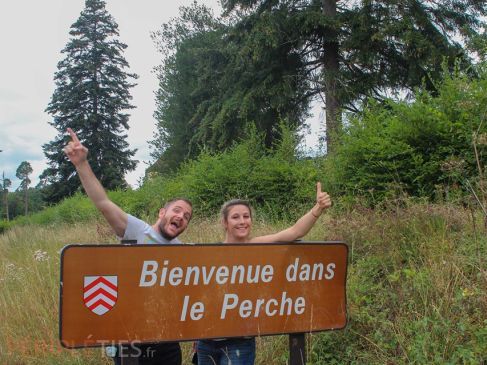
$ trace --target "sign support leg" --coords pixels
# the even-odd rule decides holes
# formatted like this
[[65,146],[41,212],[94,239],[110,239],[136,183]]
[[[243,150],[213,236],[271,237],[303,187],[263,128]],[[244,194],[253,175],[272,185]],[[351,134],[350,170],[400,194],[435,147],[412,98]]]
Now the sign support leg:
[[296,333],[289,335],[289,348],[290,354],[289,361],[289,365],[306,365],[306,358],[305,345],[306,347],[305,333]]

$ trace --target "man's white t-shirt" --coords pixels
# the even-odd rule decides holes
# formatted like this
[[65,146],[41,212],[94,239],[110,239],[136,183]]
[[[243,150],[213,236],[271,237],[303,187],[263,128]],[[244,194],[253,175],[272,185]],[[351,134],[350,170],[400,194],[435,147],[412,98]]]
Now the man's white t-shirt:
[[177,238],[170,240],[167,239],[153,229],[150,225],[143,221],[129,214],[128,215],[128,220],[123,240],[136,240],[138,244],[179,244],[182,242]]

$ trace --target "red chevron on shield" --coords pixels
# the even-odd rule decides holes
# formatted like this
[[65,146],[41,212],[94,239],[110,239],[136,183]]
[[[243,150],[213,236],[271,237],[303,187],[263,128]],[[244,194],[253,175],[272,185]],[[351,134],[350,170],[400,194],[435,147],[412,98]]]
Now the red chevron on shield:
[[84,278],[83,299],[85,306],[97,315],[102,315],[108,312],[114,307],[118,296],[118,276],[85,276]]

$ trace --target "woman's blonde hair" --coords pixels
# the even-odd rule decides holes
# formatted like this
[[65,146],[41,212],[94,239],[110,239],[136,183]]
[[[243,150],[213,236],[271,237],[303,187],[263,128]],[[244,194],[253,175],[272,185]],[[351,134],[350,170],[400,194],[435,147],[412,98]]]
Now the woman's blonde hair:
[[221,218],[225,221],[227,221],[228,215],[231,207],[238,205],[242,205],[246,206],[249,210],[250,214],[250,218],[252,218],[252,208],[250,204],[247,200],[237,199],[233,199],[228,201],[223,204],[220,211],[221,215]]

